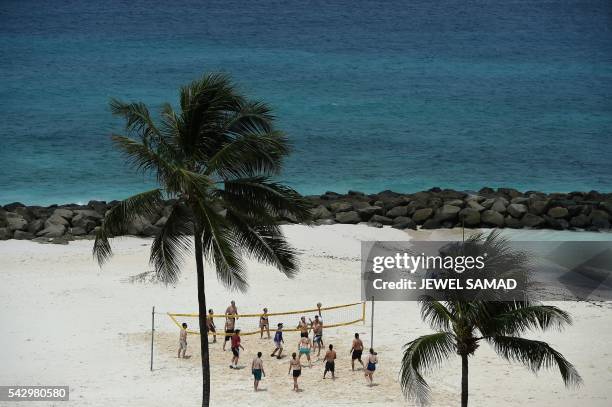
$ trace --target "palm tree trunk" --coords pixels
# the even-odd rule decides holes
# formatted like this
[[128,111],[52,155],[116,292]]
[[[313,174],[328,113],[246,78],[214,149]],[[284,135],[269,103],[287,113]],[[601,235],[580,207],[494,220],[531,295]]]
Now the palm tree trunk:
[[206,321],[207,310],[206,307],[206,300],[204,280],[204,270],[202,252],[202,231],[197,227],[194,234],[198,291],[198,301],[199,323],[200,335],[201,357],[203,386],[202,395],[202,407],[209,407],[210,403],[210,373],[209,352],[208,333]]
[[462,365],[461,388],[461,407],[468,407],[468,355],[461,355]]

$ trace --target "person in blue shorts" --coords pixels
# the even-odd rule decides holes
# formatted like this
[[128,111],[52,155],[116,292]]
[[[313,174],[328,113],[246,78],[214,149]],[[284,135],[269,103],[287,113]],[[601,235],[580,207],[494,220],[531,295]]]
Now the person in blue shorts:
[[254,391],[257,392],[259,383],[262,378],[262,374],[265,378],[265,372],[263,366],[263,362],[261,358],[262,354],[262,352],[258,352],[257,357],[253,359],[252,366],[252,373],[254,377]]

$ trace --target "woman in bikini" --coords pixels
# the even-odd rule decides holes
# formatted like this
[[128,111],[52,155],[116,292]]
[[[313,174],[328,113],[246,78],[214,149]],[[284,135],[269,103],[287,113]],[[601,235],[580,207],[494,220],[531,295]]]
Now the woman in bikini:
[[293,375],[293,380],[294,384],[293,388],[294,392],[299,390],[298,383],[298,379],[301,374],[301,367],[302,367],[296,353],[294,352],[291,359],[289,363],[289,371],[288,373]]
[[265,329],[267,333],[267,338],[270,339],[269,322],[268,315],[268,309],[264,307],[263,311],[263,315],[260,316],[259,324],[260,330],[260,339],[263,338],[263,335]]
[[367,360],[367,363],[365,373],[366,380],[369,384],[371,387],[373,384],[373,376],[374,372],[376,369],[376,365],[378,362],[377,357],[377,353],[372,349],[374,348],[370,348],[369,353]]

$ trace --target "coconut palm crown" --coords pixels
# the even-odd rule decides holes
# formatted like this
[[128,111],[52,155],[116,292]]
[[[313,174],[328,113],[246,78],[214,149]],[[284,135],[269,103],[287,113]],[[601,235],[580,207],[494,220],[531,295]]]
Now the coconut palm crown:
[[288,141],[285,135],[274,127],[274,118],[269,107],[261,102],[248,99],[237,91],[228,76],[221,74],[208,74],[180,89],[179,112],[169,104],[162,105],[159,121],[154,121],[146,105],[142,103],[124,103],[113,99],[110,104],[112,113],[126,119],[126,135],[112,135],[112,141],[136,170],[154,176],[159,187],[125,199],[108,211],[96,235],[93,252],[101,266],[112,254],[110,238],[126,234],[128,226],[138,217],[147,217],[160,211],[166,198],[172,201],[171,211],[165,214],[167,220],[153,240],[150,253],[150,263],[160,281],[171,284],[179,278],[184,257],[188,254],[195,254],[198,290],[199,317],[203,380],[203,407],[210,404],[210,373],[206,319],[206,294],[204,281],[204,259],[214,268],[218,279],[230,289],[244,290],[248,287],[244,257],[250,257],[274,266],[290,278],[297,272],[298,264],[295,250],[287,243],[278,224],[281,218],[304,222],[310,218],[309,205],[298,193],[275,180],[281,171],[283,160],[289,153]]
[[[524,333],[536,330],[561,329],[572,322],[569,314],[554,306],[541,304],[526,297],[521,301],[502,301],[473,299],[463,300],[454,295],[443,302],[429,296],[421,297],[421,317],[437,332],[416,338],[405,345],[400,370],[400,384],[406,397],[414,400],[420,405],[428,404],[430,397],[430,388],[423,375],[430,373],[437,369],[454,354],[458,355],[462,362],[461,387],[461,406],[468,407],[468,383],[469,359],[483,342],[490,344],[497,354],[506,360],[522,364],[534,372],[544,369],[557,367],[565,386],[579,386],[582,379],[572,364],[560,353],[545,342],[524,338]],[[528,256],[523,252],[511,249],[507,241],[495,231],[486,236],[476,233],[462,245],[455,245],[457,251],[474,253],[476,247],[483,253],[488,253],[486,262],[493,263],[493,267],[501,267],[501,274],[525,275],[521,271],[528,271]]]

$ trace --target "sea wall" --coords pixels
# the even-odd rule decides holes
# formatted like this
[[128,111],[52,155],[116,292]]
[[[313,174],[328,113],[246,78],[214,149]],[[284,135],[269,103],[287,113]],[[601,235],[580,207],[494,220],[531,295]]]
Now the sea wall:
[[[447,189],[433,188],[427,191],[406,194],[388,191],[370,195],[350,190],[346,195],[328,191],[324,195],[307,197],[312,204],[312,212],[315,225],[325,225],[337,223],[355,224],[364,222],[373,227],[382,227],[386,225],[399,229],[430,229],[459,227],[480,228],[519,228],[598,231],[610,230],[612,218],[612,194],[595,191],[547,194],[535,191],[522,192],[509,188],[484,188],[477,192],[466,192]],[[14,239],[31,240],[46,243],[65,243],[74,239],[93,238],[96,228],[100,225],[106,211],[113,207],[117,202],[90,201],[87,205],[68,204],[45,207],[11,203],[0,208],[0,240]],[[128,234],[138,236],[155,236],[166,221],[171,205],[169,200],[155,215],[148,217],[138,217],[128,227]],[[283,219],[282,223],[292,223],[292,219]]]

